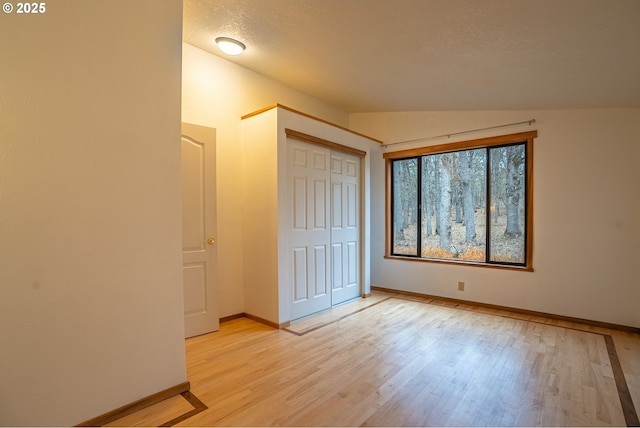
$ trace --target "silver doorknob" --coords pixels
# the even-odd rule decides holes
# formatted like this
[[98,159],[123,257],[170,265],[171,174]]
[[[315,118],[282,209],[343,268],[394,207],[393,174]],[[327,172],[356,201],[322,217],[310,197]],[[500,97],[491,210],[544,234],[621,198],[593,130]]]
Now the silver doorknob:
[[208,238],[206,242],[208,243],[206,244],[213,245],[215,243],[215,239],[213,237],[209,237],[211,238]]

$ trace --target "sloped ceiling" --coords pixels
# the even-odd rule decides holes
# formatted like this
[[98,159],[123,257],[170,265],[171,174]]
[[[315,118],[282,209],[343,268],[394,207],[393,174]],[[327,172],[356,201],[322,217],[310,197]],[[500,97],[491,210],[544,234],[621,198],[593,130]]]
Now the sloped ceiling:
[[[640,0],[184,0],[184,41],[351,112],[508,109],[640,107]],[[213,41],[218,36],[234,37],[248,46],[241,56],[229,57],[218,50]]]

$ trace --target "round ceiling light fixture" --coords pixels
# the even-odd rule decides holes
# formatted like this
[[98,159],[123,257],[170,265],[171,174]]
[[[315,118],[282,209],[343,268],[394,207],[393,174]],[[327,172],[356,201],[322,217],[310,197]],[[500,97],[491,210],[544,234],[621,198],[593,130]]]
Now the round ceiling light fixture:
[[241,42],[237,40],[227,37],[216,37],[215,41],[219,48],[225,53],[229,55],[238,55],[242,53],[247,47]]

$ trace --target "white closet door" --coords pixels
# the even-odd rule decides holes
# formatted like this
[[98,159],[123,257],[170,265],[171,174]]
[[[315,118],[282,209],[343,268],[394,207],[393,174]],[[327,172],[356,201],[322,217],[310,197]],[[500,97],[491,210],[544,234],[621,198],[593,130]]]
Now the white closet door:
[[330,265],[330,248],[331,240],[329,200],[331,175],[330,168],[331,155],[328,149],[287,138],[287,202],[288,208],[287,219],[290,229],[289,267],[288,281],[290,300],[290,319],[296,319],[331,307]]
[[359,186],[360,168],[360,157],[334,152],[331,157],[331,216],[332,304],[335,305],[360,296],[359,266],[360,254],[359,236],[360,198]]

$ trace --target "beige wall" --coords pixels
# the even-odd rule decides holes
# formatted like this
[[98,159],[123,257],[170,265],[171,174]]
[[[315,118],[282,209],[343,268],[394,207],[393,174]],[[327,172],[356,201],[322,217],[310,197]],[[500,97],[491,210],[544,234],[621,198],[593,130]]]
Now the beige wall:
[[279,207],[278,188],[278,109],[272,109],[263,113],[242,121],[243,195],[244,203],[242,208],[243,250],[243,263],[246,268],[243,276],[244,290],[244,312],[278,324],[280,322],[278,307],[279,298],[278,281],[279,277],[278,260],[279,239],[278,234]]
[[48,2],[44,15],[1,14],[0,19],[0,123],[0,425],[72,425],[186,380],[182,318],[180,186],[180,92],[182,3],[178,0],[158,2],[153,0],[67,1]]
[[[373,166],[372,235],[372,285],[520,308],[631,326],[640,327],[640,199],[637,187],[640,182],[640,143],[636,127],[640,120],[640,109],[604,109],[600,110],[428,112],[351,114],[351,128],[391,142],[401,141],[532,119],[538,120],[533,127],[523,126],[426,142],[421,145],[431,145],[536,129],[539,135],[534,144],[534,226],[533,273],[383,259],[384,249],[384,165],[381,156]],[[386,150],[407,149],[421,144],[390,147]],[[457,281],[465,281],[465,292],[457,291]]]
[[244,293],[242,231],[243,190],[240,169],[242,160],[241,151],[241,116],[272,104],[279,103],[343,126],[348,125],[348,114],[341,110],[235,64],[187,44],[183,44],[182,119],[186,122],[216,128],[217,132],[217,182],[218,234],[217,241],[219,258],[218,262],[219,270],[218,279],[220,300],[219,305],[221,317],[237,314],[245,311]]

